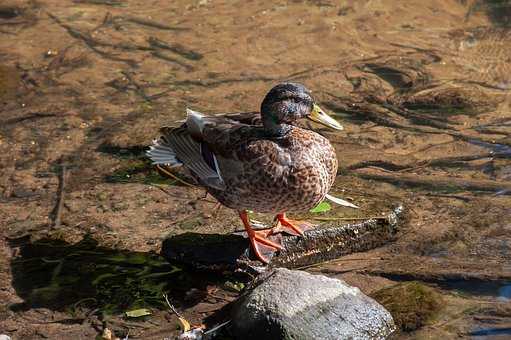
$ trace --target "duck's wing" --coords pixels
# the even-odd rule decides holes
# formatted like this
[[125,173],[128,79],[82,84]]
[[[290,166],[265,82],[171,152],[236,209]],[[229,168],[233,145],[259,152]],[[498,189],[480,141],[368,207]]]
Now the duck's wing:
[[222,117],[233,121],[252,126],[262,126],[262,122],[260,113],[258,112],[244,112],[242,113],[230,113],[218,115],[218,117]]
[[[245,124],[249,122],[254,123],[260,123],[260,114],[255,112],[253,113],[231,114],[222,116],[224,120],[211,123],[206,117],[200,131],[200,138],[215,155],[222,168],[232,174],[238,171],[243,171],[245,175],[249,175],[247,168],[254,170],[254,166],[272,168],[276,175],[280,174],[291,166],[291,156],[286,148],[279,144],[284,140],[278,141],[269,136],[261,124]],[[252,163],[252,167],[247,165]]]
[[[184,166],[197,180],[202,185],[220,190],[225,190],[225,185],[214,149],[222,148],[222,145],[215,145],[215,139],[219,142],[224,141],[228,136],[244,126],[246,127],[248,122],[255,122],[256,113],[242,114],[230,114],[224,115],[208,116],[192,110],[187,109],[187,117],[185,123],[179,127],[164,127],[160,130],[162,135],[159,139],[154,141],[147,154],[154,164],[162,164],[171,167]],[[217,134],[214,141],[205,137],[205,130],[210,134],[213,129]]]

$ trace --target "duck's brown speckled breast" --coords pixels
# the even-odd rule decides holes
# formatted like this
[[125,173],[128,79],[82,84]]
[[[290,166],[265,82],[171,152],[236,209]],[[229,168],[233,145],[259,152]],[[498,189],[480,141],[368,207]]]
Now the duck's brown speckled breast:
[[277,213],[287,211],[298,211],[309,210],[321,201],[332,186],[336,176],[338,164],[334,148],[326,138],[312,131],[295,127],[283,138],[272,140],[263,139],[251,141],[237,147],[234,158],[220,160],[222,177],[226,185],[226,190],[207,189],[211,194],[227,207],[238,210],[250,210],[266,213]]

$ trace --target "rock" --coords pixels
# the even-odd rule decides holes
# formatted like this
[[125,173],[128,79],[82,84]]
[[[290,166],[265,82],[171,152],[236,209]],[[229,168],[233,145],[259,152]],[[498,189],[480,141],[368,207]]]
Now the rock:
[[394,286],[385,288],[371,294],[373,298],[387,308],[394,318],[396,326],[404,332],[411,332],[417,330],[423,326],[436,315],[437,315],[444,305],[441,295],[434,289],[418,282],[408,282],[400,283]]
[[0,334],[0,340],[11,340],[11,337],[8,336],[4,334]]
[[231,331],[238,339],[384,339],[396,329],[391,314],[374,300],[364,294],[357,288],[349,286],[343,281],[301,271],[296,271],[279,268],[259,277],[262,282],[235,302],[231,310]]
[[[355,252],[366,251],[386,244],[394,239],[398,229],[398,220],[403,208],[400,206],[381,218],[366,219],[356,223],[341,223],[334,221],[307,231],[303,236],[296,236],[281,234],[273,236],[280,237],[284,250],[276,254],[271,260],[270,265],[289,268],[296,268],[334,259]],[[180,262],[202,270],[206,269],[223,271],[249,267],[254,268],[262,264],[257,261],[253,261],[250,255],[249,242],[244,236],[233,234],[203,234],[190,232],[166,238],[162,245],[162,255],[171,262]]]

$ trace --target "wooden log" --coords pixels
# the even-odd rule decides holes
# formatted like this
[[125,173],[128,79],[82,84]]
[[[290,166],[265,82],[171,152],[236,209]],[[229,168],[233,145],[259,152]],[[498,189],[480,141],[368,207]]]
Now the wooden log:
[[[279,234],[274,236],[281,239],[284,250],[275,254],[268,265],[289,268],[297,268],[331,260],[350,253],[366,251],[383,245],[394,240],[398,229],[398,221],[404,209],[400,206],[383,216],[360,221],[356,223],[345,223],[345,221],[330,221],[306,232],[303,236],[295,236]],[[258,272],[264,269],[263,264],[253,258],[249,246],[249,242],[243,234],[203,234],[190,232],[166,238],[162,246],[162,255],[171,262],[179,262],[200,270],[225,271],[233,271],[239,269]]]

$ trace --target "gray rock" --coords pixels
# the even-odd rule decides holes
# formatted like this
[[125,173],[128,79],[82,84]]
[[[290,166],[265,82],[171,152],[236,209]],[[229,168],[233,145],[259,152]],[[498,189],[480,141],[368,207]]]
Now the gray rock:
[[232,310],[232,323],[231,330],[238,339],[351,339],[384,339],[396,329],[391,314],[375,301],[361,292],[358,288],[349,286],[343,281],[301,271],[294,271],[282,268],[278,268],[271,272],[264,281],[236,302]]
[[11,340],[11,336],[10,338],[9,336],[4,334],[0,334],[0,340]]

